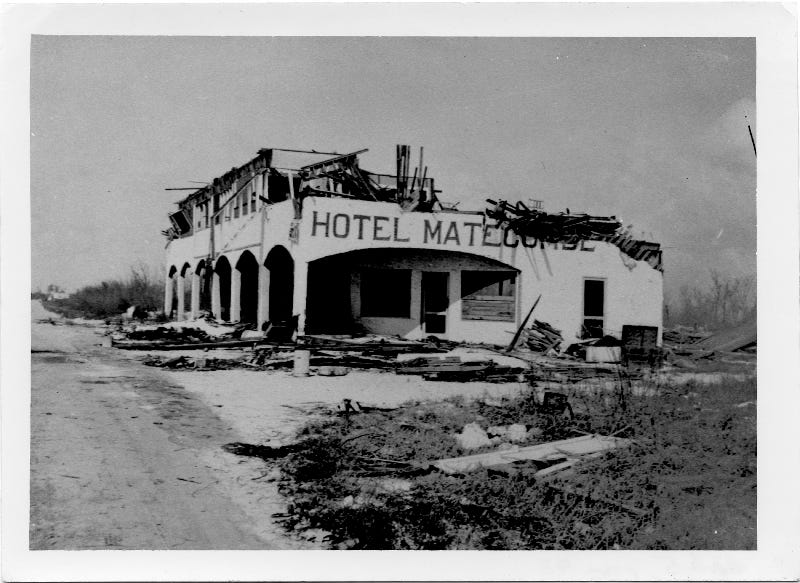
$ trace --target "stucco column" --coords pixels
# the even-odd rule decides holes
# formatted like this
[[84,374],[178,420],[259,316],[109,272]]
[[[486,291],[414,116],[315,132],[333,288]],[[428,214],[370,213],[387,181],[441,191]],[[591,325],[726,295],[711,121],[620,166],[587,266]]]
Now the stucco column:
[[304,261],[296,261],[294,269],[294,283],[293,304],[292,315],[299,315],[297,333],[300,335],[305,334],[307,295],[308,263]]
[[462,319],[461,298],[461,270],[449,270],[448,294],[447,327],[447,332],[449,337],[457,328]]
[[177,309],[176,320],[180,321],[184,320],[185,304],[185,277],[179,274],[176,275],[177,283],[176,289],[177,291]]
[[171,276],[167,276],[165,281],[164,304],[164,313],[167,318],[171,318],[172,305],[173,285],[173,281]]
[[212,313],[215,318],[221,319],[221,309],[220,288],[220,279],[218,273],[214,272],[212,276],[211,305]]
[[258,278],[258,310],[257,314],[258,328],[260,331],[262,328],[264,323],[269,320],[269,299],[270,277],[270,271],[262,263],[259,267]]
[[411,334],[407,335],[411,338],[420,338],[424,336],[422,328],[421,312],[422,308],[422,271],[418,269],[413,269],[411,275],[410,317],[415,323],[415,327]]
[[229,320],[232,322],[237,322],[241,320],[240,309],[241,272],[236,268],[231,269],[231,282]]
[[191,276],[191,295],[190,318],[194,320],[199,316],[200,306],[200,294],[201,276],[194,271]]

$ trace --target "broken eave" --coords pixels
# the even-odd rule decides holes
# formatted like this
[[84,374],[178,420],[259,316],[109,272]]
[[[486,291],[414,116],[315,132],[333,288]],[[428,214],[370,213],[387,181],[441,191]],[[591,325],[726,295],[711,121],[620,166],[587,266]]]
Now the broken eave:
[[652,242],[635,239],[624,229],[622,223],[615,216],[595,216],[586,214],[560,213],[551,213],[529,208],[521,201],[514,205],[502,200],[498,201],[486,200],[492,206],[485,211],[487,217],[496,221],[498,225],[513,231],[519,236],[529,237],[549,243],[575,243],[582,240],[606,242],[614,245],[631,258],[645,261],[655,269],[663,273],[662,251],[659,244]]

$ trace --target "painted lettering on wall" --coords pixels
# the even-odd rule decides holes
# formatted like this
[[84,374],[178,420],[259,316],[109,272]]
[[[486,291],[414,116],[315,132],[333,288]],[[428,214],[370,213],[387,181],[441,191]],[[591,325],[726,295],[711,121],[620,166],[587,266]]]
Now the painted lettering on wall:
[[388,241],[402,243],[418,241],[426,245],[453,245],[463,247],[502,247],[512,248],[521,247],[531,249],[577,250],[591,252],[595,251],[595,246],[584,240],[577,242],[547,243],[528,236],[519,236],[508,228],[502,229],[476,222],[463,222],[425,218],[423,222],[421,233],[416,234],[407,231],[407,226],[400,223],[400,217],[323,212],[312,211],[311,236],[316,237],[365,240],[370,241]]

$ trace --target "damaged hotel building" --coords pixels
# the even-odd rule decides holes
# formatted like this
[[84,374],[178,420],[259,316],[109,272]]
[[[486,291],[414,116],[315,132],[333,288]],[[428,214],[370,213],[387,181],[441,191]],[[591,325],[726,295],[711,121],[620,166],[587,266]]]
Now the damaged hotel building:
[[481,212],[460,211],[441,201],[422,161],[416,170],[409,172],[410,148],[397,146],[396,173],[382,176],[359,168],[359,152],[341,155],[264,148],[244,166],[235,168],[179,202],[168,230],[165,312],[176,319],[194,318],[207,311],[221,321],[251,323],[262,331],[268,324],[293,326],[299,334],[340,334],[371,333],[417,339],[433,336],[450,340],[507,345],[536,303],[535,318],[560,330],[567,341],[610,334],[619,338],[623,325],[658,327],[660,341],[662,324],[663,278],[660,245],[634,239],[616,218],[569,213],[552,213],[494,200]]

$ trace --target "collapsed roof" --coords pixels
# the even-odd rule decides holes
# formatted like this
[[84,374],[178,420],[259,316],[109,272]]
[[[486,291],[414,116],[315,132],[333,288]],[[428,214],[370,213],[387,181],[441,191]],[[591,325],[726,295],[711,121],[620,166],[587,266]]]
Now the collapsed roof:
[[660,244],[634,239],[615,216],[593,216],[588,214],[560,213],[554,214],[530,208],[520,201],[513,205],[503,200],[499,201],[487,200],[491,207],[485,211],[487,217],[495,220],[499,226],[508,228],[520,236],[524,236],[550,243],[576,243],[581,240],[600,241],[613,244],[629,257],[638,260],[643,260],[656,269],[663,272],[662,254]]
[[[409,210],[430,210],[436,200],[433,179],[427,176],[427,168],[415,168],[413,175],[409,176],[410,146],[397,146],[397,173],[393,175],[373,173],[360,168],[358,156],[369,150],[365,149],[346,154],[327,154],[311,150],[307,151],[269,148],[260,150],[257,156],[241,167],[234,168],[220,177],[214,179],[212,183],[198,190],[179,203],[194,203],[213,194],[218,194],[244,186],[243,181],[250,181],[258,172],[286,177],[290,176],[299,181],[299,187],[294,194],[299,198],[307,196],[337,196],[367,200],[397,202]],[[296,165],[297,160],[303,160],[306,164]]]
[[[242,166],[233,168],[179,202],[179,211],[171,214],[172,228],[163,233],[171,238],[190,234],[192,230],[192,209],[196,205],[213,199],[215,215],[261,174],[267,179],[269,194],[263,201],[267,203],[281,202],[290,198],[300,202],[307,196],[337,197],[382,202],[395,202],[408,211],[430,212],[436,210],[453,210],[456,205],[446,205],[439,201],[433,179],[428,176],[428,167],[423,165],[423,148],[419,153],[419,165],[410,173],[411,147],[399,144],[396,148],[396,170],[394,175],[369,172],[360,167],[358,158],[366,149],[346,154],[276,148],[260,149],[257,156]],[[601,241],[613,244],[629,257],[645,261],[659,271],[663,271],[660,244],[634,239],[615,216],[606,217],[566,212],[555,214],[529,208],[523,203],[487,200],[491,206],[484,211],[487,217],[496,220],[497,224],[518,234],[549,243],[573,243],[583,240]],[[220,200],[224,193],[230,193],[226,201]]]

